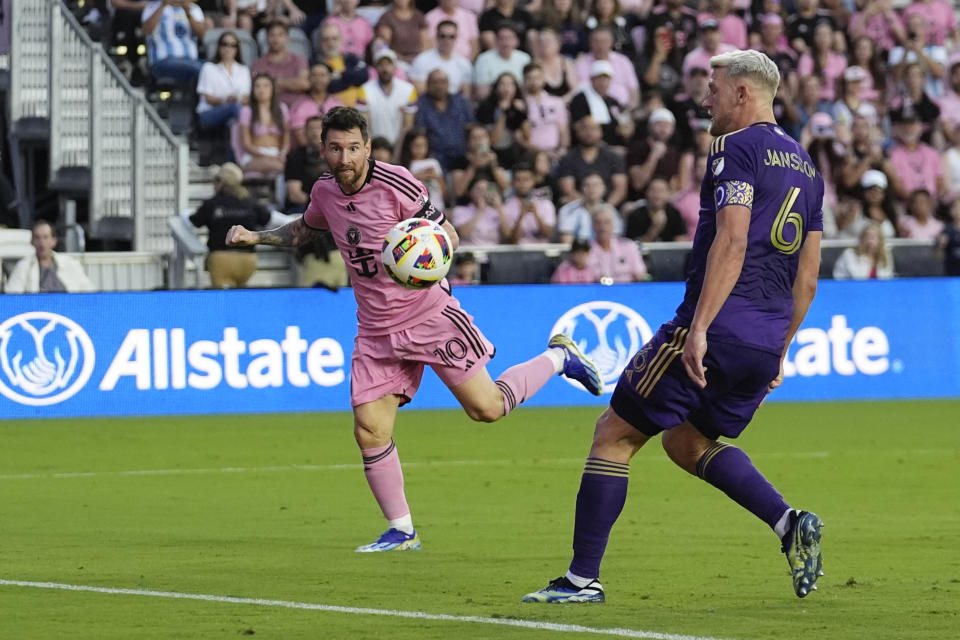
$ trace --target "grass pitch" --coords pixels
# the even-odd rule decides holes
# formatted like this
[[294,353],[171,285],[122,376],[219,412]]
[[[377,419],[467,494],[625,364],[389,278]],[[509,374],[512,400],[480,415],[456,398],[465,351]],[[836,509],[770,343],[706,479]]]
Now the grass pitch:
[[[401,411],[396,437],[406,472],[407,494],[425,546],[420,553],[354,554],[352,548],[375,539],[385,526],[364,481],[347,414],[73,420],[0,423],[0,579],[240,597],[490,618],[506,618],[740,640],[802,636],[823,639],[956,639],[960,621],[960,434],[957,430],[960,401],[766,405],[739,442],[793,505],[814,510],[824,519],[824,570],[819,591],[800,601],[793,595],[784,558],[771,531],[711,487],[672,466],[655,440],[633,460],[628,504],[614,530],[602,572],[609,602],[590,606],[525,605],[518,599],[565,571],[569,558],[575,496],[596,413],[594,409],[522,410],[494,425],[473,425],[458,411]],[[590,637],[581,633],[505,627],[473,622],[415,619],[2,585],[0,589],[0,637],[5,639],[220,638],[465,638],[532,639]]]

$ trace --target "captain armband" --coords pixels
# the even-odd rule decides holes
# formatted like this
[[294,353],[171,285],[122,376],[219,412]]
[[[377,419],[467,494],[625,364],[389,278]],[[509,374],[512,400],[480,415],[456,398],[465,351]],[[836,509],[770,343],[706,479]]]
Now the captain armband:
[[422,196],[424,201],[422,208],[412,217],[419,218],[425,218],[434,222],[441,226],[447,221],[443,211],[436,208],[430,200],[426,196]]
[[732,180],[723,182],[717,185],[714,192],[716,210],[718,211],[728,205],[740,205],[752,209],[754,196],[754,189],[753,185],[747,182],[736,180]]

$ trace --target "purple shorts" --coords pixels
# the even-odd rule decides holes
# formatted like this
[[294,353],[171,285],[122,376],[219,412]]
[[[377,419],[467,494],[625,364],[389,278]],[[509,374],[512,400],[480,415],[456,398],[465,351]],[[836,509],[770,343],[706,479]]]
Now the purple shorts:
[[735,438],[744,430],[767,393],[769,383],[779,374],[780,356],[744,344],[708,339],[708,347],[703,362],[706,369],[707,386],[702,390],[689,378],[680,359],[688,329],[669,322],[661,327],[650,341],[636,353],[621,375],[609,404],[616,414],[650,437],[688,421],[706,437],[714,439],[720,436]]
[[454,297],[450,299],[440,313],[425,322],[404,330],[384,335],[356,336],[351,367],[351,403],[354,407],[393,394],[401,397],[401,405],[410,402],[419,386],[425,365],[430,365],[441,380],[449,387],[454,387],[470,379],[488,363],[495,353],[494,347],[473,323],[473,317],[463,311]]

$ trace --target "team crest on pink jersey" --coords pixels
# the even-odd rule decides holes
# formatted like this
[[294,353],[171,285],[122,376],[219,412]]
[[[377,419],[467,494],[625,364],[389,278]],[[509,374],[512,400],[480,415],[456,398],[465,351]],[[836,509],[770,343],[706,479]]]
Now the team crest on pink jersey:
[[346,231],[346,239],[349,244],[353,246],[357,246],[361,241],[362,236],[360,230],[356,226],[350,225]]

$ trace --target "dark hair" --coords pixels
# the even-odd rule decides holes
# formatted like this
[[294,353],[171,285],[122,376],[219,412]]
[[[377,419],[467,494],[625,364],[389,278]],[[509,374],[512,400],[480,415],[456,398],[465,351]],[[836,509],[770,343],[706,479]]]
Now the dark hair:
[[266,29],[268,34],[273,28],[279,27],[283,29],[285,33],[289,34],[289,25],[285,22],[281,20],[273,20],[266,25]]
[[364,115],[353,107],[333,107],[323,118],[323,127],[322,142],[326,142],[326,133],[331,130],[347,132],[355,129],[359,129],[363,142],[366,143],[369,138],[367,121]]
[[323,123],[323,116],[315,115],[310,117],[306,120],[304,124],[304,128],[315,122]]
[[35,231],[38,227],[44,225],[49,227],[52,235],[56,236],[56,230],[54,224],[50,221],[42,218],[38,218],[33,221],[30,228],[31,232]]
[[[252,86],[261,78],[266,78],[270,83],[272,92],[271,95],[269,109],[273,122],[281,132],[281,136],[287,129],[287,123],[284,118],[277,92],[275,79],[267,73],[261,73],[254,76]],[[257,104],[253,90],[251,90],[251,98],[250,102],[251,118],[249,126],[250,135],[255,136],[255,127],[260,121],[260,111]]]
[[237,44],[235,61],[240,64],[243,64],[241,43],[239,37],[235,31],[228,30],[223,32],[218,39],[217,43],[217,47],[212,60],[213,63],[217,64],[221,62],[220,49],[222,45],[224,38],[231,36],[233,37]]
[[402,142],[399,159],[399,164],[408,168],[412,160],[412,153],[411,149],[414,140],[420,137],[426,138],[428,149],[428,157],[430,154],[430,144],[429,135],[426,129],[417,127],[407,132]]
[[371,151],[384,150],[388,151],[392,154],[393,150],[393,146],[388,139],[382,136],[377,136],[372,139],[371,144]]
[[512,173],[515,178],[517,173],[523,171],[532,173],[536,173],[532,164],[528,162],[524,161],[520,161],[515,164],[512,169]]
[[443,20],[439,22],[436,28],[436,32],[439,33],[440,29],[444,27],[452,27],[459,32],[459,28],[457,23],[451,20]]
[[571,245],[570,252],[583,251],[589,252],[591,248],[591,244],[589,240],[575,239]]
[[531,62],[525,65],[522,72],[524,76],[533,71],[538,70],[543,71],[543,67],[537,62]]
[[458,252],[455,254],[454,261],[455,265],[458,265],[466,263],[476,263],[477,261],[473,253],[469,252]]
[[322,60],[316,60],[309,65],[310,70],[317,66],[321,66],[325,68],[332,74],[334,72],[330,64]]
[[516,23],[511,20],[500,20],[496,25],[495,29],[495,33],[498,33],[502,30],[506,29],[511,31],[518,37],[520,36],[520,32]]

